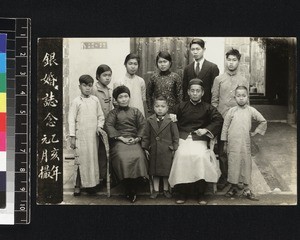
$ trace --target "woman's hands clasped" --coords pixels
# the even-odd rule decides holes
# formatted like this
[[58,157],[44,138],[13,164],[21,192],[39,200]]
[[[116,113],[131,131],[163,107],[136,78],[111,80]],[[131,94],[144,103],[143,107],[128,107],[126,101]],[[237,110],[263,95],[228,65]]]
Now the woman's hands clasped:
[[126,144],[130,145],[135,144],[141,141],[141,138],[137,137],[138,138],[129,137],[125,137],[119,136],[121,137],[116,138]]

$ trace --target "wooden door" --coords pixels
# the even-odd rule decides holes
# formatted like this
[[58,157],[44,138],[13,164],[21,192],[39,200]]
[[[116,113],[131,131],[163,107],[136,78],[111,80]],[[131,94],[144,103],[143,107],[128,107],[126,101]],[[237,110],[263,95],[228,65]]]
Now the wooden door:
[[188,46],[190,39],[186,37],[150,37],[146,38],[132,38],[130,41],[131,47],[130,45],[131,52],[137,53],[140,57],[141,61],[139,69],[138,74],[146,80],[146,85],[152,74],[157,71],[156,62],[156,57],[159,51],[167,51],[171,54],[172,58],[172,62],[171,71],[175,72],[182,76],[184,67],[190,62],[190,56]]
[[267,96],[272,104],[287,105],[288,100],[289,66],[289,58],[292,56],[289,56],[289,47],[287,39],[283,38],[283,39],[277,38],[279,39],[267,39],[266,44],[266,90]]

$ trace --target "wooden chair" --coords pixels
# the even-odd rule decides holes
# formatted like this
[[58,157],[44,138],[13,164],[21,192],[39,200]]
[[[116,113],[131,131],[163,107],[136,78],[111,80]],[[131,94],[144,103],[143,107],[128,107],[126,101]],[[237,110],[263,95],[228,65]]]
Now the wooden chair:
[[110,197],[111,195],[111,177],[110,164],[109,143],[107,133],[104,131],[102,131],[100,135],[100,137],[102,141],[104,144],[106,152],[107,164],[107,174],[106,183],[107,193],[107,197]]

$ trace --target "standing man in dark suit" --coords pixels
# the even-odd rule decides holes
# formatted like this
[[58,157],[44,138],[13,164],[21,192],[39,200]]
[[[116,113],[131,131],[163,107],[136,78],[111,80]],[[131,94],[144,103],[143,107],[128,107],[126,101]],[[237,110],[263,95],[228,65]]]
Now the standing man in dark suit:
[[202,39],[196,38],[189,43],[190,50],[193,56],[195,61],[185,67],[183,75],[182,89],[183,91],[183,100],[186,101],[189,99],[188,93],[187,93],[189,81],[192,79],[197,78],[201,79],[203,82],[204,91],[204,95],[202,98],[203,102],[211,103],[211,90],[215,77],[219,75],[219,70],[217,65],[204,59],[204,53],[206,49],[205,47],[205,43]]

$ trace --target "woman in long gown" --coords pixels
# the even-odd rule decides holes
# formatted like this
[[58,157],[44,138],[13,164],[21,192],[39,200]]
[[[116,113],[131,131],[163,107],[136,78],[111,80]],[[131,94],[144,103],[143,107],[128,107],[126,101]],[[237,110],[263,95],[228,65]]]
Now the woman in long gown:
[[105,124],[105,129],[111,141],[111,151],[110,155],[113,168],[119,180],[122,180],[125,186],[125,195],[132,203],[136,201],[136,189],[139,177],[148,178],[146,157],[141,147],[140,142],[143,135],[145,120],[141,112],[136,108],[130,107],[128,106],[130,98],[130,90],[125,86],[120,86],[113,90],[113,96],[118,103],[117,107],[109,112]]

